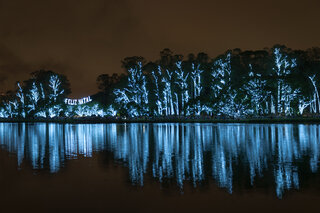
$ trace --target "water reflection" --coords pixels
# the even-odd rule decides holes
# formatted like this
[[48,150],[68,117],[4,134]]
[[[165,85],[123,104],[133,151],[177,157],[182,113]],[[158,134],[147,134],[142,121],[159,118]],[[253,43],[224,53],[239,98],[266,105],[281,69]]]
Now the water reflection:
[[80,156],[91,158],[94,152],[105,151],[112,153],[116,161],[125,164],[129,169],[130,180],[135,184],[143,185],[145,176],[149,175],[161,182],[168,180],[174,181],[182,189],[185,182],[190,181],[195,187],[206,180],[213,179],[221,187],[232,193],[235,185],[247,184],[254,188],[255,182],[270,176],[268,182],[275,190],[278,197],[282,197],[283,193],[290,189],[299,189],[300,170],[309,170],[314,173],[318,173],[320,125],[264,124],[131,124],[47,124],[43,123],[31,124],[0,123],[0,146],[10,152],[16,154],[19,168],[25,162],[30,163],[34,169],[47,169],[54,173],[64,166],[65,162]]

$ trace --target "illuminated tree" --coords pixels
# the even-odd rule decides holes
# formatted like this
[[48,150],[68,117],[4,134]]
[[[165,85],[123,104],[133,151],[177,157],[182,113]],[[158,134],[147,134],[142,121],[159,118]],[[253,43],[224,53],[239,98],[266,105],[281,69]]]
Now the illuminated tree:
[[250,109],[247,103],[248,98],[246,97],[248,96],[242,97],[240,97],[237,92],[236,90],[231,90],[226,94],[224,95],[223,99],[219,102],[218,102],[217,106],[219,106],[219,110],[218,115],[224,115],[235,118],[246,116],[249,114],[250,114]]
[[264,112],[264,108],[266,108],[262,105],[264,104],[269,94],[266,90],[266,80],[262,80],[261,74],[255,73],[257,74],[254,73],[252,69],[252,65],[250,63],[249,67],[250,69],[249,76],[250,80],[243,86],[244,90],[248,96],[251,102],[250,107],[252,111],[252,113],[256,115],[263,114]]
[[174,115],[175,113],[174,109],[174,105],[172,91],[172,77],[173,73],[171,71],[167,70],[166,70],[165,74],[163,77],[161,82],[165,83],[164,84],[164,89],[162,93],[163,93],[164,105],[165,114],[166,116],[170,115]]
[[164,110],[167,111],[165,104],[166,104],[163,97],[163,91],[161,91],[161,84],[162,74],[160,66],[159,65],[157,71],[152,71],[153,80],[155,85],[155,90],[154,90],[156,98],[156,103],[157,109],[155,112],[155,114],[160,116],[164,114],[163,113]]
[[51,75],[49,81],[49,87],[51,88],[52,92],[53,93],[49,94],[49,98],[54,100],[52,101],[56,102],[58,97],[58,96],[62,95],[64,93],[64,89],[61,88],[61,82],[58,75]]
[[37,87],[35,82],[33,82],[32,87],[27,95],[29,102],[28,109],[29,107],[28,113],[32,112],[30,111],[35,111],[39,100],[40,100],[40,95],[38,87]]
[[35,117],[40,117],[47,118],[47,114],[46,111],[41,110],[43,111],[39,111],[35,113]]
[[193,110],[195,114],[196,115],[200,115],[200,114],[202,110],[203,109],[199,99],[201,92],[203,88],[201,84],[201,75],[203,72],[204,71],[200,69],[200,65],[199,63],[196,67],[193,62],[192,64],[192,68],[191,75],[193,90],[193,98],[195,101],[195,103],[193,105]]
[[126,110],[127,110],[129,116],[132,117],[148,115],[149,111],[148,100],[148,91],[146,87],[146,78],[143,73],[142,68],[142,62],[138,61],[135,65],[131,66],[127,69],[128,73],[128,86],[123,89],[114,89],[114,93],[116,96],[116,103],[118,104]]
[[0,108],[0,118],[8,118],[9,116],[7,110],[3,109],[5,108]]
[[56,105],[54,106],[49,108],[48,111],[48,116],[51,118],[58,117],[63,110],[61,107],[62,106]]
[[[216,60],[213,64],[213,70],[211,74],[212,78],[212,86],[211,86],[214,98],[219,98],[223,90],[228,90],[230,85],[229,84],[231,80],[231,55],[230,53],[224,58],[223,58]],[[227,93],[228,91],[224,92]]]
[[25,96],[22,88],[19,82],[17,82],[18,92],[17,90],[16,96],[18,97],[20,104],[21,111],[21,115],[24,119],[26,115],[25,110]]
[[307,101],[305,104],[304,100],[302,106],[305,106],[309,104],[307,104],[308,102],[311,107],[311,112],[317,113],[318,112],[319,114],[320,110],[320,100],[317,86],[316,84],[315,75],[311,75],[313,76],[308,76],[308,77],[312,84],[314,90],[312,96],[312,101]]
[[45,94],[43,87],[43,85],[44,84],[40,83],[40,92],[41,96],[40,94],[41,99],[45,100],[46,97]]
[[293,69],[297,66],[296,59],[289,59],[289,57],[281,52],[280,48],[275,48],[273,53],[274,55],[274,61],[275,65],[273,69],[275,72],[277,80],[277,85],[276,94],[275,101],[276,99],[275,108],[277,113],[279,114],[284,113],[285,115],[289,115],[293,113],[293,109],[291,105],[291,102],[298,97],[299,91],[299,89],[294,89],[290,86],[286,80],[286,78],[290,73],[291,75],[292,69]]
[[64,112],[65,116],[70,117],[72,117],[74,115],[73,110],[74,112],[73,106],[68,105],[64,110]]
[[8,117],[12,118],[15,117],[16,113],[15,110],[16,112],[16,105],[13,104],[15,103],[10,101],[6,103],[5,104],[5,109],[8,115]]
[[87,106],[83,105],[78,105],[76,108],[75,113],[77,116],[82,117],[86,115],[86,114],[87,108],[86,110]]
[[231,88],[231,55],[232,54],[228,53],[225,58],[221,58],[213,62],[213,70],[211,74],[212,78],[212,86],[211,86],[213,94],[214,101],[213,106],[217,114],[217,115],[238,116],[242,113],[240,111],[243,107],[238,106],[236,102],[237,98],[237,91]]
[[110,116],[114,116],[113,117],[117,115],[117,110],[115,109],[114,108],[111,104],[108,108],[106,113],[105,114]]
[[175,82],[173,83],[177,84],[179,89],[174,92],[175,103],[176,109],[176,114],[179,115],[184,115],[185,113],[185,106],[188,102],[190,98],[188,91],[188,86],[187,82],[189,74],[190,73],[186,73],[182,68],[182,63],[183,62],[180,61],[176,62],[175,77]]

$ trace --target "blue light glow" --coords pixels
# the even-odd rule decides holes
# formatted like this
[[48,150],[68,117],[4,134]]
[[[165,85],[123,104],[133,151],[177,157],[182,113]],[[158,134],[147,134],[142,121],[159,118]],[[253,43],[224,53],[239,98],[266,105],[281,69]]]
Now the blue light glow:
[[320,125],[295,125],[287,124],[259,125],[221,124],[217,125],[207,124],[126,124],[122,125],[116,124],[64,124],[48,124],[40,123],[31,125],[12,123],[0,123],[0,146],[9,151],[16,154],[19,166],[24,162],[29,162],[34,169],[49,168],[52,173],[58,172],[66,160],[75,159],[80,156],[91,157],[97,152],[105,150],[112,153],[116,162],[121,162],[128,167],[130,178],[133,184],[143,185],[145,176],[150,171],[153,177],[161,182],[170,179],[175,180],[177,185],[183,190],[185,182],[190,181],[195,187],[203,181],[210,177],[222,188],[226,189],[230,193],[236,190],[237,180],[234,175],[239,175],[236,168],[240,166],[247,175],[248,179],[242,180],[253,186],[258,179],[270,174],[269,170],[273,175],[275,188],[275,192],[280,199],[287,190],[300,188],[299,162],[303,159],[308,159],[311,172],[318,172]]

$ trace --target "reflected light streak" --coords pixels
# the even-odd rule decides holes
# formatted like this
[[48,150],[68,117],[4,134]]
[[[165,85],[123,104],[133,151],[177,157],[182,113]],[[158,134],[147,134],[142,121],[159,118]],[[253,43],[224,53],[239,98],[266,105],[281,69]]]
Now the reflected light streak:
[[113,153],[114,159],[128,167],[130,179],[133,184],[143,185],[145,176],[149,175],[161,182],[173,179],[181,190],[186,181],[191,181],[195,187],[206,179],[211,178],[216,182],[219,187],[224,188],[230,193],[234,192],[234,187],[238,180],[234,177],[242,172],[246,173],[246,180],[249,185],[254,186],[256,180],[263,177],[267,172],[272,173],[276,193],[279,198],[283,197],[284,192],[291,189],[299,189],[299,163],[308,156],[311,173],[318,172],[320,125],[271,124],[267,125],[247,124],[116,124],[55,124],[37,123],[33,124],[17,123],[0,123],[0,144],[1,148],[17,155],[18,168],[25,161],[31,164],[34,169],[44,169],[49,168],[50,172],[55,173],[64,166],[66,160],[76,159],[80,156],[88,158],[93,156],[94,152],[105,151]]

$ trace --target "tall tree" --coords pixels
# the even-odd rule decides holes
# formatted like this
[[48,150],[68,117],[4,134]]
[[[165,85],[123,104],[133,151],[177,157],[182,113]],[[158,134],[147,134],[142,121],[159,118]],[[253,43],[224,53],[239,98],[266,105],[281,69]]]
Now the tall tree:
[[281,114],[283,113],[286,115],[292,114],[293,110],[291,105],[295,98],[297,98],[299,91],[299,89],[293,89],[289,83],[287,81],[287,77],[292,73],[292,69],[294,69],[297,65],[296,60],[295,58],[291,58],[286,54],[283,53],[280,48],[276,47],[273,52],[274,56],[274,65],[273,69],[275,73],[275,76],[277,80],[277,87],[275,97],[275,110],[277,114]]
[[130,58],[126,58],[123,63],[123,67],[127,68],[128,76],[128,86],[123,89],[114,89],[114,93],[116,96],[116,103],[121,104],[119,105],[127,111],[129,116],[132,117],[148,115],[149,114],[148,97],[148,92],[146,82],[146,78],[143,72],[143,66],[142,64],[143,58],[139,57],[134,57]]

